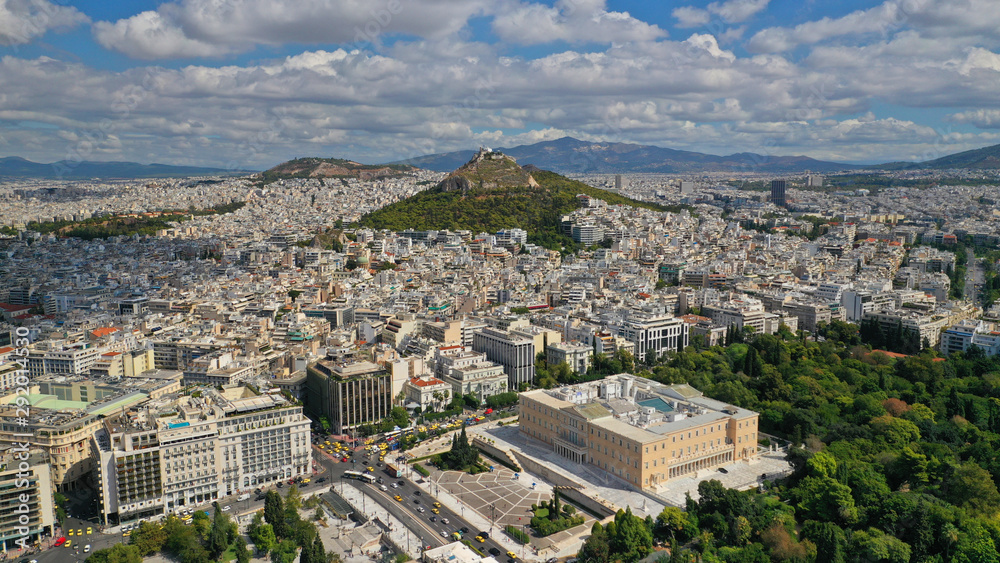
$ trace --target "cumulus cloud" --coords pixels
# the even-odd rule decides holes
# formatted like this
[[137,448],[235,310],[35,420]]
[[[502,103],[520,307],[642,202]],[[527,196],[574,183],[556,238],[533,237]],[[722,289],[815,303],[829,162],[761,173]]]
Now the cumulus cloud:
[[27,43],[53,29],[68,28],[90,21],[86,16],[73,7],[56,5],[48,0],[0,0],[0,45],[14,45]]
[[888,0],[870,9],[858,10],[839,18],[826,17],[791,27],[774,27],[761,30],[752,37],[747,46],[751,52],[772,53],[788,51],[803,45],[814,45],[837,37],[874,35],[887,36],[902,29],[915,29],[928,36],[968,41],[987,40],[993,42],[1000,40],[1000,13],[994,0],[964,0],[960,2],[949,0]]
[[1000,110],[994,109],[981,109],[957,113],[949,115],[948,118],[951,122],[960,123],[971,124],[981,129],[1000,129]]
[[687,6],[677,8],[671,13],[678,21],[678,27],[696,27],[708,24],[715,15],[722,21],[729,24],[745,22],[758,13],[767,8],[770,0],[729,0],[725,2],[712,2],[704,9]]
[[508,7],[501,7],[494,17],[493,30],[504,40],[524,44],[539,44],[560,40],[573,43],[586,42],[597,42],[601,43],[654,40],[666,36],[665,32],[660,28],[637,19],[625,12],[607,11],[606,0],[558,0],[552,7],[535,3],[518,3]]
[[215,0],[179,0],[160,5],[157,9],[114,22],[98,22],[94,27],[95,36],[103,46],[142,59],[202,57],[245,51],[256,45],[305,44],[354,44],[360,46],[378,45],[389,36],[402,35],[437,38],[455,34],[465,26],[469,18],[483,11],[488,4],[485,0],[467,0],[460,2],[440,0],[233,0],[222,2]]

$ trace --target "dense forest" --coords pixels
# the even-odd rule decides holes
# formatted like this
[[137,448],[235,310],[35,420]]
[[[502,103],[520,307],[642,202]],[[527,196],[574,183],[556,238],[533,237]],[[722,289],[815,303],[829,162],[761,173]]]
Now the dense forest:
[[[986,356],[977,348],[945,358],[930,350],[895,359],[859,343],[858,328],[843,323],[824,329],[826,340],[818,343],[785,330],[776,335],[757,335],[729,346],[698,349],[693,346],[636,369],[640,375],[665,383],[688,383],[717,399],[759,411],[761,431],[793,441],[788,455],[795,469],[793,476],[752,491],[728,490],[714,480],[701,483],[697,502],[690,499],[685,510],[669,507],[656,519],[647,519],[642,530],[625,514],[590,537],[581,552],[581,563],[633,562],[649,554],[654,541],[672,547],[670,561],[776,562],[999,562],[1000,533],[1000,359]],[[603,359],[602,369],[620,368],[624,358]]]
[[559,223],[562,216],[579,207],[576,195],[583,194],[604,200],[610,205],[628,205],[660,211],[679,211],[687,206],[664,207],[658,204],[634,200],[581,183],[548,171],[533,171],[532,175],[541,187],[504,188],[497,190],[475,190],[464,196],[459,191],[444,191],[439,188],[430,189],[366,215],[361,220],[362,226],[400,231],[410,228],[417,230],[441,229],[458,230],[467,229],[476,232],[494,232],[507,228],[522,228],[530,233],[529,242],[556,249],[572,243],[571,239],[559,233]]

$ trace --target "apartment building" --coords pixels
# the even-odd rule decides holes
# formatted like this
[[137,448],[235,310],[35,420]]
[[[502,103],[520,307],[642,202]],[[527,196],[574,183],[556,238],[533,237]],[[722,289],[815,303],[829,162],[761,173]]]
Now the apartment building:
[[519,429],[524,435],[547,445],[555,452],[575,462],[593,465],[641,489],[647,489],[675,478],[737,462],[753,460],[757,455],[758,413],[704,397],[701,392],[685,384],[667,386],[628,374],[619,374],[603,380],[549,390],[538,390],[520,394]]
[[89,373],[90,369],[100,357],[103,351],[99,347],[81,343],[72,345],[55,345],[50,348],[39,347],[30,351],[28,357],[28,370],[32,378],[48,374],[80,375]]
[[208,503],[225,496],[247,491],[256,486],[309,474],[311,470],[310,421],[303,415],[301,407],[290,404],[278,394],[243,397],[243,388],[232,388],[224,394],[209,389],[201,397],[181,396],[171,403],[104,420],[100,428],[91,435],[97,468],[96,475],[101,501],[102,520],[106,523],[130,522],[140,518],[154,518],[173,513],[182,508]]
[[11,405],[5,405],[0,412],[0,442],[9,443],[16,443],[24,441],[24,437],[18,437],[17,433],[31,433],[30,443],[33,447],[41,449],[47,456],[47,464],[50,475],[49,481],[54,490],[61,492],[75,490],[85,486],[87,477],[94,469],[94,460],[91,455],[90,438],[100,425],[100,420],[98,415],[76,410],[52,411],[41,409],[34,409],[27,425],[19,424],[16,409]]
[[562,363],[567,363],[572,371],[579,374],[584,374],[588,371],[593,353],[592,347],[576,342],[562,342],[558,343],[550,344],[545,348],[547,362],[550,368]]
[[972,320],[964,320],[941,333],[939,350],[945,355],[955,352],[965,352],[974,345],[981,349],[987,355],[1000,355],[1000,334],[995,323]]
[[501,365],[508,378],[510,389],[517,389],[521,383],[529,383],[533,381],[535,374],[535,343],[534,338],[523,336],[518,336],[508,331],[488,327],[476,333],[473,339],[473,350],[484,353],[488,359]]
[[0,551],[17,553],[20,548],[33,546],[44,537],[53,537],[57,524],[47,455],[44,451],[36,449],[16,451],[12,448],[0,453],[0,508]]

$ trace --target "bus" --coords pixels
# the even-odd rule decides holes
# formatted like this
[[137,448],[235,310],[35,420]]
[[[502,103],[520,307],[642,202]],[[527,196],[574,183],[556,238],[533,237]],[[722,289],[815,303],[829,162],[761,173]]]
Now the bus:
[[413,432],[414,428],[412,426],[404,428],[397,430],[395,430],[384,433],[383,438],[387,441],[391,440],[401,435],[409,434]]
[[375,483],[376,479],[374,475],[363,473],[358,471],[348,470],[343,473],[343,478],[356,479],[368,483]]

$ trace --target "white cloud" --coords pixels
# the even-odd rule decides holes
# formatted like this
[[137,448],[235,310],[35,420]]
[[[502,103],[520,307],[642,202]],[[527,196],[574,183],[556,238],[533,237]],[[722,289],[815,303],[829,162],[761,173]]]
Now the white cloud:
[[546,43],[559,40],[575,43],[584,42],[594,42],[603,43],[653,40],[666,36],[665,32],[657,26],[648,24],[631,16],[626,12],[607,11],[605,0],[558,0],[553,7],[535,3],[520,3],[498,8],[493,20],[493,30],[504,40],[528,45]]
[[187,37],[183,29],[159,12],[145,11],[129,18],[112,23],[108,22],[98,22],[93,25],[93,32],[96,40],[106,48],[120,51],[134,58],[145,59],[183,58],[217,56],[233,52],[232,47],[204,42]]
[[429,38],[439,38],[455,34],[465,26],[469,18],[483,11],[488,4],[486,0],[373,0],[208,0],[179,0],[160,5],[155,12],[146,12],[114,22],[98,22],[94,27],[95,36],[106,47],[142,59],[199,57],[246,51],[256,45],[305,44],[353,44],[361,47],[381,44],[386,37],[401,34]]
[[981,129],[1000,129],[1000,110],[996,109],[980,109],[948,115],[948,119],[953,122],[971,124]]
[[53,29],[66,28],[72,27],[89,21],[85,15],[73,7],[56,5],[48,0],[0,0],[0,45],[14,45],[27,43]]
[[709,24],[715,15],[723,22],[729,24],[744,22],[768,7],[770,0],[729,0],[725,2],[712,2],[704,9],[687,6],[677,8],[673,10],[672,14],[678,21],[678,27],[697,27]]
[[684,42],[688,44],[706,51],[714,57],[727,60],[731,62],[735,61],[736,57],[731,51],[725,51],[719,48],[718,44],[714,36],[707,34],[694,34]]

